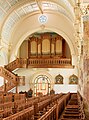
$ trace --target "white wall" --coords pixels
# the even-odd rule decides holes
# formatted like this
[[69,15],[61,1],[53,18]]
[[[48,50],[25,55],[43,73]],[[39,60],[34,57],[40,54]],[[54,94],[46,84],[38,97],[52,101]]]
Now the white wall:
[[20,57],[23,58],[28,58],[28,41],[25,40],[22,44],[20,48]]
[[67,57],[65,58],[70,58],[71,56],[70,49],[66,41],[65,43],[65,44],[64,48],[65,46],[64,50],[65,48],[64,55]]
[[0,86],[4,85],[4,78],[0,76]]
[[[68,91],[72,92],[76,92],[77,90],[77,85],[69,85],[69,77],[73,74],[77,75],[77,69],[75,68],[68,69],[66,68],[67,69],[63,68],[64,69],[60,68],[45,68],[47,69],[43,68],[45,69],[38,68],[32,69],[33,68],[29,69],[31,68],[27,69],[20,69],[14,73],[17,73],[18,75],[25,76],[25,86],[22,86],[22,85],[18,87],[18,90],[21,91],[28,91],[31,87],[34,91],[34,81],[37,76],[41,74],[41,75],[44,74],[49,77],[50,77],[51,85],[51,90],[52,88],[54,89],[56,93],[62,92],[66,93],[64,92],[70,92]],[[58,84],[57,86],[55,83],[55,77],[59,74],[60,74],[62,75],[64,79],[63,80],[63,85]]]
[[54,87],[55,93],[62,93],[60,92],[66,93],[71,92],[72,93],[76,93],[78,89],[78,85],[64,85],[66,84],[62,85],[55,84]]

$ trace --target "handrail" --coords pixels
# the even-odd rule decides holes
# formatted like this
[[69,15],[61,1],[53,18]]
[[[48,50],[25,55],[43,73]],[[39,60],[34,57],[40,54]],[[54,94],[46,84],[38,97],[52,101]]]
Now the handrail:
[[6,85],[2,85],[0,88],[0,90],[4,91],[4,87],[6,92],[7,91],[8,91],[15,87],[16,87],[17,84],[19,84],[21,78],[22,80],[24,76],[20,77],[22,76],[18,76],[5,68],[1,67],[0,68],[0,76],[1,76],[5,79],[7,80],[6,87],[4,86]]
[[17,68],[24,68],[25,67],[26,69],[27,63],[27,59],[23,58],[17,58],[17,59],[11,62],[7,65],[3,66],[10,71],[12,71],[16,69]]
[[[17,82],[19,83],[20,79],[21,79],[20,76],[15,75],[12,71],[16,69],[17,68],[29,68],[29,67],[33,68],[37,67],[38,68],[49,68],[47,67],[52,68],[56,68],[54,67],[58,68],[62,67],[67,68],[65,67],[69,68],[72,67],[71,63],[71,59],[65,58],[58,58],[60,57],[56,58],[46,58],[42,57],[44,58],[27,58],[29,59],[22,58],[18,58],[7,65],[5,65],[3,69],[3,67],[0,67],[0,76],[4,77],[7,81],[8,79],[6,90],[11,90],[9,89],[13,87],[11,86],[15,87]],[[1,88],[4,88],[2,85]]]
[[33,68],[37,67],[38,68],[43,67],[44,68],[48,67],[53,68],[58,67],[56,68],[65,67],[63,68],[67,67],[71,67],[72,66],[71,63],[71,59],[65,58],[27,58],[29,59],[21,58],[17,58],[17,59],[13,61],[4,67],[10,71],[12,71],[16,69],[17,68],[27,68],[32,67]]
[[17,78],[17,76],[13,73],[2,67],[0,67],[0,76],[4,77],[7,81],[8,80],[15,81]]
[[[4,66],[7,70],[12,71],[17,68],[18,68],[19,63],[19,59],[17,59],[11,62],[7,65]],[[13,66],[13,67],[12,68],[12,66]]]

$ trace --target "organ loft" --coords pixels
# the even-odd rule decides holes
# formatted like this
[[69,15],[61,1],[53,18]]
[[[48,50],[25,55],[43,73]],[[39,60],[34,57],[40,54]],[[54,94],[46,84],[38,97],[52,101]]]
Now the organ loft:
[[89,58],[89,0],[0,0],[0,120],[89,120]]

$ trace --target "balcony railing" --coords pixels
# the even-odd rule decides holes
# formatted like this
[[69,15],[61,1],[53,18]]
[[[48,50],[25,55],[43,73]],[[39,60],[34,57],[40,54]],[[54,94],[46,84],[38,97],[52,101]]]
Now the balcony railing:
[[1,76],[6,80],[7,80],[6,86],[4,85],[0,87],[0,91],[5,91],[3,90],[8,91],[15,87],[19,84],[20,80],[20,79],[24,79],[24,76],[18,76],[5,68],[1,67],[0,68],[0,76]]
[[31,67],[38,67],[36,68],[40,67],[45,68],[51,67],[49,68],[56,68],[54,67],[58,68],[63,67],[61,68],[66,67],[71,67],[72,65],[71,64],[71,60],[69,59],[63,58],[61,59],[57,58],[53,59],[49,58],[42,59],[44,58],[39,58],[37,59],[28,59],[28,65],[26,66]]
[[27,59],[21,58],[17,58],[17,59],[13,61],[7,65],[6,64],[4,68],[2,67],[0,67],[0,76],[4,77],[7,81],[6,86],[6,88],[4,85],[0,87],[2,90],[5,89],[7,91],[11,89],[17,85],[18,83],[19,85],[20,79],[24,79],[24,76],[20,77],[22,76],[19,76],[15,75],[12,71],[16,69],[17,68],[68,68],[73,67],[71,63],[71,59],[63,58],[31,58]]
[[32,68],[30,67],[35,68],[37,67],[38,68],[49,68],[47,67],[54,68],[66,68],[67,67],[68,68],[73,67],[71,63],[71,59],[65,58],[31,58],[27,59],[21,58],[17,58],[16,60],[12,62],[5,66],[5,68],[9,70],[10,71],[11,71],[17,68]]

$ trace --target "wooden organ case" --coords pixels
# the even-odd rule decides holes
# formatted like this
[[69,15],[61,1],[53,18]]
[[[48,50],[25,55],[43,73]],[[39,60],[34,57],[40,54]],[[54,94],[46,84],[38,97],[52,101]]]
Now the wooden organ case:
[[64,44],[63,43],[64,41],[62,37],[58,35],[54,34],[44,33],[46,34],[36,35],[37,36],[34,35],[33,37],[29,38],[28,43],[28,58],[29,58],[33,57],[31,58],[38,57],[45,57],[49,58],[54,57],[63,57],[63,52],[62,54],[63,50],[62,51],[63,47]]

